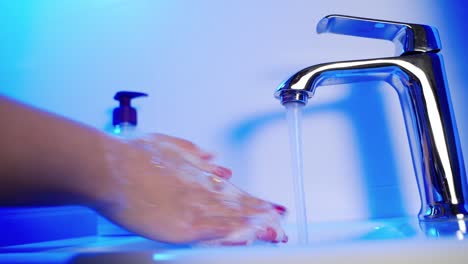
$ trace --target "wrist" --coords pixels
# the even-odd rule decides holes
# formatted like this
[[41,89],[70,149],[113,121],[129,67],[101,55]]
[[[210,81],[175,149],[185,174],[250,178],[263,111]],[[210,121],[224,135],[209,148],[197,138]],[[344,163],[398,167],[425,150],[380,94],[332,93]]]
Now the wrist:
[[106,207],[112,206],[117,202],[117,198],[121,188],[120,182],[116,180],[115,175],[116,158],[120,153],[124,153],[126,147],[124,142],[95,130],[95,136],[89,142],[89,146],[83,152],[78,152],[81,157],[76,158],[80,160],[76,166],[80,166],[76,172],[78,181],[75,186],[75,191],[81,199],[84,205],[96,210]]

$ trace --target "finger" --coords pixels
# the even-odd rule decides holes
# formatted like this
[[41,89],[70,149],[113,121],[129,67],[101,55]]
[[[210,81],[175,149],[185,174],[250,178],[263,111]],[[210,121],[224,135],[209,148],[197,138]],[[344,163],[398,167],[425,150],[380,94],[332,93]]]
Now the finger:
[[160,135],[159,138],[164,140],[167,141],[171,142],[181,148],[186,149],[184,150],[194,151],[198,150],[198,148],[193,142],[183,139],[166,135]]
[[271,227],[267,227],[267,228],[263,230],[259,230],[256,234],[257,239],[270,242],[277,241],[277,232]]
[[232,175],[232,171],[229,169],[225,167],[221,166],[216,166],[216,167],[212,173],[224,179],[230,179]]
[[244,246],[248,244],[248,241],[223,241],[222,240],[221,245],[226,246]]
[[183,159],[202,171],[210,173],[220,177],[220,178],[227,179],[231,178],[232,174],[231,170],[225,167],[214,164],[201,159],[200,158],[199,156],[193,155],[193,153],[189,153],[185,152],[184,154],[183,152]]
[[153,148],[157,149],[161,148],[171,150],[181,155],[183,159],[190,163],[194,166],[201,170],[215,175],[220,177],[224,179],[229,179],[232,175],[232,171],[229,169],[222,166],[217,165],[207,162],[214,158],[213,154],[203,151],[197,146],[193,143],[187,140],[161,134],[150,134],[142,140],[137,140],[137,142],[152,146]]
[[213,154],[202,150],[202,149],[192,142],[184,139],[170,136],[166,135],[159,134],[158,136],[159,138],[172,143],[183,150],[187,151],[195,155],[201,159],[206,161],[214,158]]
[[[199,217],[214,217],[221,218],[219,217],[232,218],[247,218],[266,212],[264,209],[259,209],[254,207],[242,205],[240,201],[238,196],[234,195],[227,195],[221,191],[222,192],[214,192],[205,190],[201,192],[193,192],[194,196],[188,199],[200,201],[196,204],[194,204],[194,208],[200,208]],[[225,184],[229,184],[227,181]]]
[[286,215],[287,211],[286,207],[281,205],[266,201],[267,200],[260,199],[255,197],[248,194],[245,194],[240,197],[240,202],[242,206],[249,207],[257,208],[262,211],[274,210],[277,213],[282,216]]
[[273,205],[269,202],[266,201],[262,199],[257,198],[247,194],[244,194],[240,196],[240,203],[242,207],[250,208],[254,209],[258,212],[262,213],[264,212],[268,212],[274,209]]
[[223,179],[227,180],[231,178],[232,176],[232,171],[229,169],[225,167],[213,164],[207,163],[201,163],[197,165],[198,168],[204,171],[208,172],[217,176]]
[[272,208],[271,206],[267,205],[263,207],[253,206],[246,204],[241,203],[238,199],[230,197],[223,197],[216,198],[221,200],[217,202],[210,205],[211,216],[212,215],[224,216],[237,217],[247,217],[247,218],[266,213],[271,212]]
[[275,229],[271,227],[267,227],[266,229],[257,231],[256,236],[257,239],[262,240],[267,242],[278,243],[282,242],[283,243],[287,243],[288,241],[288,236],[285,234],[279,235],[279,233]]
[[287,212],[287,210],[285,206],[280,205],[276,204],[272,204],[272,205],[276,212],[282,216],[285,216]]
[[171,136],[163,134],[156,133],[152,133],[145,136],[144,138],[135,140],[138,142],[142,142],[150,145],[155,148],[159,148],[161,147],[166,148],[171,145],[176,148],[183,152],[191,154],[202,160],[208,161],[213,159],[214,155],[201,149],[196,145],[192,142],[184,139]]
[[[205,200],[207,202],[203,203],[211,208],[208,212],[216,213],[218,215],[229,215],[248,216],[265,213],[269,213],[276,209],[272,203],[266,201],[252,196],[242,191],[228,181],[211,175],[211,187],[207,189],[201,185],[199,186],[205,190],[202,192],[198,192],[197,195],[203,195],[203,199],[201,196],[197,198]],[[281,209],[285,210],[283,206]]]
[[193,223],[193,230],[197,230],[197,235],[200,240],[207,240],[218,239],[226,237],[230,234],[234,232],[238,231],[248,226],[248,218],[244,217],[230,216],[232,217],[220,216],[203,216],[196,219]]

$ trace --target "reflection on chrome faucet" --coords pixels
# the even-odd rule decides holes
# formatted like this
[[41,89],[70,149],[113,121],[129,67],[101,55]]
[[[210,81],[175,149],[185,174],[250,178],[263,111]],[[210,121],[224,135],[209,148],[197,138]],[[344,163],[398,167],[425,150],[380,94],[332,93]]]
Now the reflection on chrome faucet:
[[437,30],[430,26],[362,18],[339,15],[331,15],[322,19],[317,26],[317,33],[327,32],[393,41],[396,45],[397,53],[395,57],[348,61],[320,64],[306,68],[294,74],[277,88],[275,95],[283,105],[293,102],[307,103],[308,98],[312,97],[317,87],[322,86],[368,81],[385,81],[395,88],[398,93],[403,113],[422,205],[419,214],[420,226],[430,235],[455,234],[460,240],[466,233],[465,223],[468,219],[467,210],[468,188],[462,153],[446,80],[442,57],[440,53],[441,46]]

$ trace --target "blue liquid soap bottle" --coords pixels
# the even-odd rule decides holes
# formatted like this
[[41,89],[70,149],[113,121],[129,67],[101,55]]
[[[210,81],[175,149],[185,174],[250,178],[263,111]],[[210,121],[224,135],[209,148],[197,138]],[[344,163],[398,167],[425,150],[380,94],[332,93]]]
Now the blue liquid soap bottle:
[[137,130],[137,113],[136,109],[131,106],[131,100],[138,97],[148,96],[147,94],[139,92],[124,91],[120,91],[115,94],[114,99],[119,101],[120,105],[113,110],[113,134],[122,138],[126,138],[128,139],[138,137],[139,134]]
[[[112,121],[113,127],[112,133],[113,135],[123,139],[131,139],[139,137],[142,134],[137,131],[137,112],[135,108],[131,106],[131,100],[138,97],[148,96],[147,94],[139,92],[124,91],[120,91],[115,94],[114,99],[118,101],[120,105],[113,110],[113,117]],[[133,235],[132,233],[112,223],[103,217],[98,217],[98,234],[101,236],[112,236]]]

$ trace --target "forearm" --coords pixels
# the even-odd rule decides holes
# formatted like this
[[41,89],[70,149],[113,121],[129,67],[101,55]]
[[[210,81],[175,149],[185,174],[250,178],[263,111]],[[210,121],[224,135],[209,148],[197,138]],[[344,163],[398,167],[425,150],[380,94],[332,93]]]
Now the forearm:
[[98,200],[98,196],[104,194],[111,184],[108,165],[106,158],[108,142],[113,140],[96,130],[70,121],[66,119],[23,105],[0,96],[0,121],[2,128],[0,135],[0,205],[35,205],[88,204],[92,201]]

